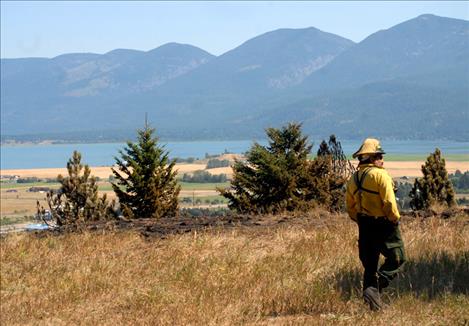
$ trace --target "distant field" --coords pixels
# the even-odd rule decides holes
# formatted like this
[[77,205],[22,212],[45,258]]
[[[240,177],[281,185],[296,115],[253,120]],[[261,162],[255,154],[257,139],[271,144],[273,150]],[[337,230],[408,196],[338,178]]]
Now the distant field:
[[[388,160],[386,156],[384,163],[384,166],[391,176],[395,178],[404,176],[411,177],[419,177],[422,175],[421,171],[421,167],[424,163],[426,159],[419,161],[396,161]],[[446,168],[449,173],[454,173],[456,170],[465,171],[469,170],[469,160],[465,161],[452,161],[446,160]]]
[[[39,186],[54,189],[59,189],[59,183],[49,183],[41,182],[17,184],[18,183],[8,183],[2,182],[1,187],[0,215],[2,218],[0,224],[4,225],[13,223],[15,221],[22,221],[29,218],[36,213],[36,204],[38,200],[47,210],[48,206],[45,199],[46,195],[44,192],[28,192],[29,188]],[[192,198],[200,200],[201,204],[181,204],[181,207],[207,206],[206,200],[211,201],[217,200],[223,203],[227,202],[216,192],[216,187],[227,187],[230,183],[181,183],[181,191],[179,197],[181,200],[185,197],[192,199]],[[101,180],[98,184],[100,194],[106,194],[109,200],[116,197],[109,182]],[[9,190],[14,190],[17,192],[6,192]]]
[[[45,193],[31,193],[27,191],[30,187],[37,186],[53,188],[58,188],[60,184],[56,183],[37,182],[25,184],[9,183],[2,182],[0,185],[1,191],[0,216],[12,218],[23,218],[24,216],[33,215],[36,211],[36,201],[39,200],[41,204],[46,207],[45,197]],[[385,167],[392,177],[397,178],[405,176],[411,178],[421,176],[421,165],[425,162],[425,157],[421,157],[421,160],[414,160],[417,156],[404,155],[396,156],[390,156],[385,157]],[[207,199],[213,200],[221,198],[216,191],[216,187],[228,187],[230,183],[189,183],[181,182],[181,189],[180,198],[187,197],[200,199],[203,201]],[[55,178],[60,173],[66,175],[66,168],[61,169],[43,169],[21,170],[2,170],[1,175],[18,175],[22,177]],[[453,173],[458,169],[462,171],[469,171],[469,155],[449,155],[446,159],[446,167],[449,173]],[[180,173],[185,173],[205,169],[206,164],[178,164],[177,167]],[[98,182],[99,189],[102,194],[106,193],[110,200],[116,197],[109,182],[105,181]],[[92,174],[101,178],[107,179],[111,174],[110,167],[92,167]],[[230,167],[224,168],[206,170],[213,174],[225,173],[231,177],[232,171]],[[13,189],[18,192],[6,192]]]
[[[405,169],[408,176],[420,176],[420,167],[426,159],[427,155],[401,154],[385,155],[385,167],[389,169],[390,174],[394,177],[404,176],[399,170]],[[1,175],[17,175],[21,177],[56,178],[58,174],[67,175],[67,168],[46,168],[44,169],[21,169],[1,170]],[[464,171],[469,170],[469,154],[452,154],[443,156],[445,157],[448,172],[452,173],[457,169]],[[212,174],[227,174],[229,177],[232,173],[232,169],[228,167],[212,169],[206,169],[206,164],[177,164],[176,167],[181,177],[184,173],[190,173],[199,170],[205,170]],[[112,174],[111,167],[91,167],[91,174],[106,180]],[[355,164],[358,162],[355,160],[350,160]]]
[[39,187],[49,187],[51,188],[60,186],[59,185],[59,183],[38,182],[30,183],[17,183],[1,182],[0,184],[0,188],[3,189],[18,189],[22,188]]

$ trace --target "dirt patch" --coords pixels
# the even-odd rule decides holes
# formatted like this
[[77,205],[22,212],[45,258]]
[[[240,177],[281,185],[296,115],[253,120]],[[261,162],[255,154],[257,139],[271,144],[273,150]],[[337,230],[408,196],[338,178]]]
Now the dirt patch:
[[326,212],[313,213],[296,216],[290,215],[233,215],[210,217],[206,216],[196,217],[162,218],[158,220],[150,219],[120,220],[105,222],[95,222],[84,225],[76,226],[66,226],[49,230],[43,230],[30,232],[33,234],[40,237],[51,235],[59,235],[69,233],[88,231],[94,232],[99,231],[134,231],[139,232],[142,236],[158,238],[162,239],[172,235],[189,233],[194,232],[210,232],[215,230],[222,231],[237,229],[272,229],[285,226],[289,227],[314,224],[319,227],[331,224],[339,218],[344,218],[344,215],[334,215],[331,219],[331,214]]

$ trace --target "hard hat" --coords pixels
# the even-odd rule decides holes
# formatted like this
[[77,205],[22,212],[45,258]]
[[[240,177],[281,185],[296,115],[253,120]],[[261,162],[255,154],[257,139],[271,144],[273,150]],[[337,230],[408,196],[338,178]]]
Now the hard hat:
[[385,154],[385,153],[381,147],[380,142],[376,139],[372,138],[368,138],[366,139],[365,139],[358,151],[353,154],[353,158],[355,158],[359,156],[359,155],[374,154]]

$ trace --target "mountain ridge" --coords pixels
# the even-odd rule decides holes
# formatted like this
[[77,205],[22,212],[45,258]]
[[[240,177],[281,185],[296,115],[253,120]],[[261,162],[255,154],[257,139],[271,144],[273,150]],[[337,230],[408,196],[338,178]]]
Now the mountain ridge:
[[[133,130],[141,125],[142,118],[146,112],[163,136],[173,135],[177,138],[247,138],[259,136],[266,127],[281,125],[292,120],[303,122],[306,133],[324,136],[331,132],[351,138],[364,136],[368,130],[378,137],[454,138],[469,139],[469,133],[462,127],[468,123],[469,63],[469,21],[426,14],[374,33],[358,43],[313,27],[298,29],[284,28],[260,34],[218,57],[191,45],[171,42],[148,51],[116,49],[103,54],[63,54],[50,59],[2,59],[2,114],[2,134],[19,135],[48,132],[116,130]],[[420,129],[411,122],[424,114],[434,119],[420,121]],[[375,127],[390,116],[393,122],[380,128],[367,128],[367,124]],[[38,111],[41,118],[33,118]],[[445,135],[441,128],[449,129]]]

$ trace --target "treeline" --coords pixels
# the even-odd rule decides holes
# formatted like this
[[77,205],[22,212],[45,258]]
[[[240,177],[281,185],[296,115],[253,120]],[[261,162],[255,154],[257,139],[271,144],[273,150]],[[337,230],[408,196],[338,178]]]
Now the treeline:
[[206,168],[209,169],[224,167],[229,167],[230,165],[230,161],[225,159],[224,160],[216,159],[209,159],[209,160],[207,163]]
[[182,182],[195,183],[222,183],[227,182],[228,179],[226,174],[223,174],[213,175],[206,171],[200,170],[193,172],[192,174],[188,173],[184,173],[184,174],[181,180]]
[[46,183],[57,183],[57,178],[47,178],[29,177],[22,177],[24,178],[20,178],[16,179],[16,183],[24,184],[29,183],[41,183],[39,182]]
[[449,174],[449,178],[452,183],[454,187],[456,192],[459,193],[469,194],[469,171],[465,171],[463,174],[460,170],[456,170],[454,174]]
[[198,158],[192,157],[185,158],[181,158],[177,157],[179,158],[175,158],[176,162],[179,163],[184,163],[191,164],[195,162],[195,161],[199,159]]
[[[58,182],[58,178],[48,178],[30,177],[23,177],[15,179],[15,182],[20,184],[39,183],[56,183]],[[96,181],[100,181],[103,180],[99,177],[95,177]],[[111,178],[112,180],[112,176],[110,176]]]
[[[265,147],[256,142],[246,154],[246,159],[233,163],[233,175],[228,188],[217,188],[218,192],[228,201],[228,207],[235,212],[254,214],[277,213],[304,211],[320,206],[330,211],[344,211],[344,200],[345,184],[356,170],[344,154],[340,143],[334,135],[330,136],[328,141],[322,141],[314,159],[309,159],[312,155],[312,146],[301,130],[301,124],[291,123],[279,129],[273,128],[266,129],[268,143]],[[98,197],[97,177],[91,176],[89,166],[81,164],[81,154],[75,151],[67,164],[68,176],[58,175],[57,180],[60,184],[60,191],[47,193],[47,202],[53,217],[58,225],[75,224],[89,221],[122,217],[127,219],[173,217],[179,214],[179,193],[181,189],[175,168],[176,161],[169,158],[169,154],[154,135],[154,130],[145,123],[145,128],[137,131],[137,142],[128,141],[126,146],[119,153],[112,171],[111,184],[118,200],[109,201],[106,196]],[[423,178],[417,178],[411,187],[402,185],[398,188],[398,199],[404,193],[409,193],[409,202],[401,202],[415,210],[427,209],[436,203],[451,206],[455,204],[453,184],[448,178],[441,152],[437,149],[427,159],[422,169]],[[197,171],[192,174],[185,174],[181,181],[190,182],[227,182],[226,175],[212,175],[205,171]],[[45,214],[45,209],[38,203],[38,215]],[[458,181],[466,179],[461,172],[458,176]],[[215,164],[227,164],[222,161]]]

